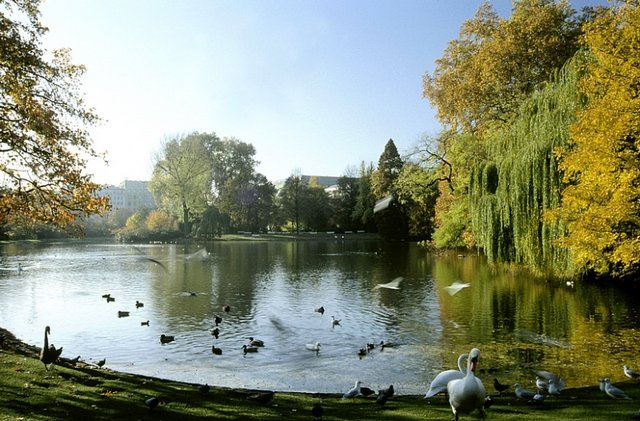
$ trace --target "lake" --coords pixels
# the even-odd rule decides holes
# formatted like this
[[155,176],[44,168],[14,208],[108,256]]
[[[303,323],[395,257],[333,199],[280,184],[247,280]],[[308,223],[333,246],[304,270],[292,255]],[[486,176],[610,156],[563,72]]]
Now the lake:
[[[600,377],[610,377],[613,383],[624,379],[622,364],[640,368],[636,341],[640,320],[637,289],[626,290],[605,286],[545,282],[514,271],[495,270],[480,255],[432,254],[412,243],[389,243],[360,239],[355,235],[330,241],[223,241],[199,245],[146,245],[135,247],[116,243],[79,241],[4,243],[0,248],[0,325],[27,343],[42,346],[44,326],[51,326],[50,342],[64,347],[63,356],[93,362],[106,358],[109,369],[190,382],[232,387],[335,393],[347,391],[357,379],[375,390],[393,384],[398,394],[424,394],[434,376],[443,369],[455,368],[457,356],[477,346],[482,352],[478,373],[490,393],[494,376],[502,382],[535,388],[533,370],[543,369],[558,373],[570,387],[596,385]],[[244,354],[242,348],[252,336],[266,343],[257,353]],[[381,341],[397,344],[383,350],[378,346],[360,357],[358,350]],[[399,290],[374,287],[402,276]],[[445,288],[455,282],[470,284],[452,296]],[[217,314],[222,318],[217,339],[211,334]],[[160,344],[160,334],[175,335],[175,342]],[[320,352],[306,350],[306,344],[320,342]],[[223,350],[220,356],[210,352],[213,344]],[[118,311],[129,311],[129,317],[118,317]],[[116,301],[109,302],[101,295],[110,294]],[[333,327],[331,316],[342,321]],[[323,305],[325,314],[314,311]]]

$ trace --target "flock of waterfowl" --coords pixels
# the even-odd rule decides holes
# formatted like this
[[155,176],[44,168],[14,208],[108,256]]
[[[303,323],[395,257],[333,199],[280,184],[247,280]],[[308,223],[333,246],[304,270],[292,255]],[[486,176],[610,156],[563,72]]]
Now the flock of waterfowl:
[[[486,391],[481,379],[475,375],[480,358],[480,350],[474,347],[469,353],[460,355],[457,361],[458,369],[444,370],[434,377],[424,398],[430,399],[440,394],[445,394],[456,421],[460,414],[466,414],[478,410],[483,416],[486,409],[492,405],[493,401]],[[558,397],[566,385],[562,378],[551,372],[541,370],[533,372],[535,376],[536,391],[526,390],[519,382],[513,385],[514,393],[517,399],[523,399],[535,406],[543,405],[546,398],[550,396]],[[353,387],[342,395],[342,399],[349,399],[361,396],[366,397],[376,395],[376,403],[382,407],[395,394],[394,385],[376,391],[364,386],[359,379]],[[47,369],[59,359],[63,349],[49,344],[50,327],[46,325],[44,333],[44,344],[40,354],[40,359]],[[600,379],[599,388],[605,395],[612,399],[632,400],[625,392],[612,384],[609,378]],[[265,346],[264,341],[249,336],[248,341],[241,348],[244,354],[258,352],[260,348]],[[369,343],[364,347],[357,350],[357,355],[363,357],[375,348],[383,349],[395,345],[382,341],[378,344]],[[502,383],[495,377],[492,386],[501,395],[509,389],[511,385]],[[377,284],[374,288],[398,289],[402,278],[397,278],[387,284]],[[213,318],[215,324],[210,333],[218,340],[222,316],[217,315]],[[273,399],[273,392],[257,393],[253,400],[264,403]],[[640,379],[640,373],[624,364],[623,369],[625,376],[632,379]],[[453,283],[447,291],[452,295],[469,286],[469,284]],[[163,334],[159,337],[161,345],[176,341],[175,336]],[[305,344],[306,349],[320,353],[321,346],[319,342]],[[151,410],[158,405],[158,399],[153,397],[145,401]],[[322,417],[322,407],[316,404],[312,410],[314,417]],[[341,320],[331,316],[330,324],[332,328],[340,326]],[[215,355],[222,355],[222,349],[213,344],[210,351]],[[129,311],[118,310],[118,317],[129,317]],[[114,302],[115,298],[108,294],[101,296],[108,302]],[[200,385],[200,392],[207,393],[209,385]],[[313,310],[323,315],[326,309],[322,306]],[[223,305],[222,310],[228,314],[231,310],[230,305]],[[137,300],[134,305],[139,309],[145,305]],[[102,367],[107,360],[103,359],[95,365]],[[149,320],[140,322],[144,327],[149,325]],[[640,420],[640,410],[635,416]]]
[[[446,394],[456,421],[460,413],[468,413],[478,409],[481,413],[492,404],[492,399],[487,394],[481,380],[475,374],[480,352],[476,347],[468,354],[463,354],[458,357],[458,370],[453,369],[442,371],[433,379],[425,396],[426,400],[442,393]],[[551,396],[558,397],[566,386],[564,380],[554,373],[544,370],[534,371],[536,387],[535,391],[524,389],[519,382],[514,384],[514,394],[519,399],[523,399],[535,406],[543,405],[546,397]],[[616,386],[612,385],[609,378],[602,378],[599,383],[599,390],[611,399],[631,400],[632,398]],[[494,388],[500,395],[509,389],[510,385],[502,383],[495,377],[493,383]],[[640,373],[624,364],[623,369],[624,374],[631,379],[640,379]],[[634,419],[640,419],[640,410],[634,415]],[[467,365],[462,364],[467,360]]]

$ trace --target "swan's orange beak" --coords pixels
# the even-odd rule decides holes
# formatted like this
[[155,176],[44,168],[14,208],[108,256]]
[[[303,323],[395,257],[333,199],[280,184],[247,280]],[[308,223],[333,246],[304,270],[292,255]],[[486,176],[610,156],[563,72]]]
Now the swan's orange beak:
[[477,366],[478,360],[474,358],[474,359],[471,360],[471,371],[474,372],[475,372]]

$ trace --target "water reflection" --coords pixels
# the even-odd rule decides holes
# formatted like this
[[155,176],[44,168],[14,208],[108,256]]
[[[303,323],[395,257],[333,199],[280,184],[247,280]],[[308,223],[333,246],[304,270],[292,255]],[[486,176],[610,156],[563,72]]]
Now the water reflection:
[[[492,270],[479,256],[430,255],[412,244],[350,240],[319,242],[220,242],[207,245],[206,252],[199,245],[151,245],[140,247],[143,254],[162,263],[166,270],[147,259],[128,245],[96,243],[10,243],[2,246],[0,264],[0,323],[26,342],[40,345],[43,326],[52,325],[52,341],[65,349],[64,356],[96,361],[106,357],[109,368],[137,373],[224,386],[331,392],[344,392],[357,378],[373,389],[393,383],[399,393],[423,394],[437,371],[454,367],[458,355],[475,346],[482,350],[481,374],[488,389],[495,375],[504,383],[533,385],[532,369],[544,369],[559,373],[570,386],[594,384],[600,376],[623,380],[622,365],[638,366],[634,340],[640,321],[632,292],[592,285],[569,286],[536,281],[522,274]],[[383,351],[377,348],[361,358],[356,353],[361,347],[382,341],[401,344]],[[266,344],[256,354],[243,354],[242,347],[250,336],[262,339]],[[374,288],[400,276],[404,277],[400,291]],[[470,283],[470,287],[450,296],[444,288],[456,281]],[[222,318],[217,339],[210,335],[217,315]],[[322,343],[320,353],[306,350],[306,343]],[[160,344],[160,334],[175,335],[175,342]],[[340,326],[331,327],[331,315],[342,320]],[[101,296],[109,292],[116,300],[109,303]],[[222,355],[213,355],[211,345],[222,349]],[[118,311],[129,311],[130,317],[117,317]],[[15,269],[19,262],[25,269],[20,275]],[[324,315],[314,311],[320,305],[326,309]],[[136,300],[144,302],[144,307],[135,307]]]

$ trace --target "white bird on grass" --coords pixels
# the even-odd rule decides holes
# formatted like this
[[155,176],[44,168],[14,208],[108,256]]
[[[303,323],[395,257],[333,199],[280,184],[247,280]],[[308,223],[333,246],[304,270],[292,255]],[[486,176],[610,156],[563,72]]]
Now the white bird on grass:
[[604,381],[605,391],[606,395],[607,395],[613,399],[619,399],[630,400],[633,398],[631,398],[624,392],[620,389],[612,385],[609,378],[605,378]]
[[466,373],[466,366],[463,365],[464,361],[468,358],[468,354],[461,354],[458,358],[457,362],[458,366],[458,370],[451,369],[440,372],[433,380],[424,398],[427,399],[432,397],[440,393],[446,392],[448,383],[452,380],[460,379],[464,377]]
[[518,398],[523,399],[529,399],[533,398],[536,394],[537,393],[522,388],[522,386],[518,383],[517,382],[514,386],[515,394]]
[[548,382],[548,393],[551,395],[559,395],[563,387],[560,386],[554,379],[550,379]]
[[400,288],[399,286],[401,281],[403,280],[403,277],[398,277],[393,280],[387,283],[382,284],[378,284],[372,289],[378,289],[383,288],[388,289],[399,290]]
[[536,383],[540,389],[540,387],[538,384],[538,378],[545,379],[541,381],[546,380],[547,387],[541,389],[545,390],[548,389],[548,386],[553,380],[555,389],[559,392],[565,388],[565,383],[563,379],[559,377],[554,373],[548,371],[542,370],[535,371],[536,377]]
[[471,284],[469,283],[463,283],[456,281],[450,285],[444,288],[447,292],[448,294],[452,296],[456,294],[463,289],[471,286]]
[[547,390],[549,385],[547,380],[539,376],[536,376],[536,387],[537,387],[539,391],[545,391]]
[[359,381],[356,381],[354,387],[347,391],[342,397],[342,399],[347,399],[352,398],[360,394],[361,381],[357,380]]
[[624,365],[623,368],[624,374],[628,377],[632,379],[636,379],[640,377],[640,372],[637,371],[631,368],[626,365]]
[[484,408],[486,392],[481,380],[475,376],[475,372],[479,358],[480,352],[476,347],[470,351],[467,364],[467,372],[463,378],[450,381],[447,387],[447,391],[449,395],[449,402],[456,421],[458,421],[460,413],[468,413],[478,408],[484,415]]
[[538,405],[538,406],[543,404],[544,398],[545,398],[543,394],[537,393],[536,393],[531,400],[531,401],[534,405]]

